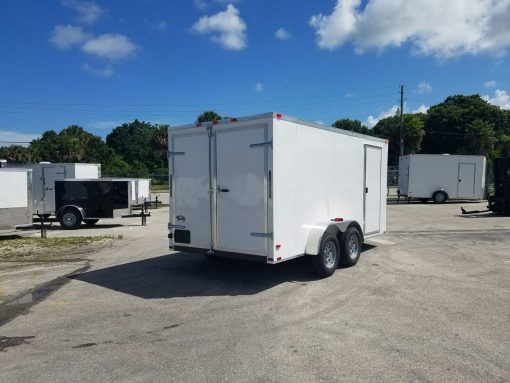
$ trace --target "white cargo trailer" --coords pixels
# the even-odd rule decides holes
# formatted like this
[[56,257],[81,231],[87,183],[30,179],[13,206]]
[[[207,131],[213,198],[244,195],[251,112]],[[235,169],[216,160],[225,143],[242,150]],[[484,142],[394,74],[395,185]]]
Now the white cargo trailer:
[[32,224],[32,171],[29,169],[3,168],[0,168],[0,230],[5,230]]
[[131,197],[132,201],[131,201],[133,205],[141,205],[145,202],[151,202],[151,179],[141,178],[112,178],[115,180],[119,180],[119,181],[123,180],[130,181]]
[[485,186],[486,160],[484,156],[468,155],[428,154],[413,154],[399,157],[399,171],[398,192],[400,196],[419,199],[423,201],[432,200],[437,203],[443,203],[450,199],[469,200],[479,200],[485,198]]
[[275,264],[307,254],[311,256],[317,273],[322,276],[331,276],[339,263],[350,267],[358,261],[363,239],[384,233],[386,229],[386,215],[387,141],[285,116],[278,113],[268,114],[169,128],[169,153],[170,217],[169,228],[170,248],[179,251],[205,253],[210,255],[251,259]]
[[32,169],[33,187],[32,196],[33,194],[33,214],[40,216],[49,216],[55,214],[55,181],[67,179],[96,179],[101,177],[101,165],[89,163],[40,163],[36,164],[16,165],[8,165]]

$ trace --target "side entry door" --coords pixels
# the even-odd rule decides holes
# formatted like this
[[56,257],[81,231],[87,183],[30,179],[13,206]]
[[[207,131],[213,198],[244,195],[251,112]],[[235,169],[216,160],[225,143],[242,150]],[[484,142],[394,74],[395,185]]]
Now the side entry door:
[[368,235],[380,232],[381,206],[381,172],[382,150],[380,147],[365,145],[364,185],[364,235]]
[[55,208],[55,181],[65,179],[65,167],[51,166],[53,167],[43,167],[43,200],[45,212],[54,212]]
[[474,163],[469,164],[459,164],[458,173],[458,198],[474,198],[475,173],[476,167]]
[[267,239],[272,234],[268,232],[267,206],[268,190],[267,177],[269,144],[267,125],[263,124],[241,128],[230,129],[226,127],[215,128],[215,166],[216,206],[213,207],[216,213],[216,226],[215,239],[213,246],[215,250],[262,255],[266,255]]

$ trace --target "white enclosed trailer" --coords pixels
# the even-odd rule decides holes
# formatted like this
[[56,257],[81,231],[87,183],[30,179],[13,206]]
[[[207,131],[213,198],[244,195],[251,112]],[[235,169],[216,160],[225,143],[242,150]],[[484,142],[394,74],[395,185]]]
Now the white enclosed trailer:
[[427,154],[413,154],[399,157],[399,174],[398,189],[399,195],[411,198],[417,198],[425,201],[430,199],[438,203],[445,203],[448,199],[477,200],[485,198],[485,186],[486,160],[484,156],[469,155]]
[[170,248],[175,250],[204,253],[214,256],[241,257],[275,264],[307,254],[311,256],[317,272],[323,276],[332,275],[339,262],[346,266],[353,266],[358,260],[363,240],[368,237],[384,233],[386,229],[386,205],[387,141],[380,139],[272,113],[254,116],[169,128],[169,153],[170,217],[169,228]]
[[33,215],[46,216],[55,214],[55,181],[67,179],[96,179],[101,177],[101,165],[89,163],[38,163],[40,164],[12,165],[13,166],[32,169],[33,189]]
[[123,180],[130,181],[131,197],[132,201],[131,201],[133,205],[140,205],[147,201],[147,202],[151,202],[151,179],[141,178],[112,178],[115,180],[119,180],[119,181]]
[[0,230],[12,229],[19,226],[32,225],[32,173],[31,169],[0,168]]

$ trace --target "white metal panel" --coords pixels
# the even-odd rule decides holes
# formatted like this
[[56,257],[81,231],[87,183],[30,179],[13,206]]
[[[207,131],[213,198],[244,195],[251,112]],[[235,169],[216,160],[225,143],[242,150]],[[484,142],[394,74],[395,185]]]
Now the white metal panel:
[[28,207],[28,194],[27,189],[28,187],[27,170],[21,170],[17,171],[13,170],[7,171],[0,171],[0,208],[11,208]]
[[203,130],[193,134],[172,136],[171,151],[180,153],[171,157],[172,167],[172,186],[173,192],[171,204],[171,223],[184,226],[190,232],[191,244],[178,243],[179,246],[188,246],[209,249],[211,244],[211,225],[209,183],[209,140],[207,132]]
[[266,160],[267,146],[250,147],[251,144],[259,144],[267,141],[267,129],[266,124],[235,129],[218,129],[215,133],[215,143],[217,202],[216,208],[217,236],[215,249],[225,251],[262,255],[266,255],[266,245],[267,239],[263,235],[267,234],[266,201]]
[[475,186],[475,179],[476,165],[473,163],[464,164],[466,163],[460,163],[458,166],[458,191],[457,198],[474,198]]
[[[71,178],[80,179],[96,179],[100,177],[100,165],[96,164],[82,163],[75,163],[74,166],[74,177]],[[67,177],[70,178],[69,174]]]
[[140,200],[142,201],[145,199],[150,200],[150,188],[151,180],[149,179],[138,179],[137,183],[138,183],[137,195]]
[[380,147],[365,145],[365,162],[364,199],[364,224],[363,228],[366,235],[380,232],[381,210],[381,173],[382,151]]

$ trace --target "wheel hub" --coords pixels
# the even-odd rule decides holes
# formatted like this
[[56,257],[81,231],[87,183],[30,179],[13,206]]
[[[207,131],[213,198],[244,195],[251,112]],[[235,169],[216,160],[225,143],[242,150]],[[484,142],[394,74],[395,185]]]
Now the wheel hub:
[[325,264],[328,268],[330,268],[334,266],[336,255],[336,249],[335,245],[331,242],[327,242],[324,248]]
[[349,251],[349,255],[351,259],[356,259],[356,258],[358,255],[359,246],[359,242],[357,236],[355,235],[351,235],[351,236],[349,239],[348,245]]

